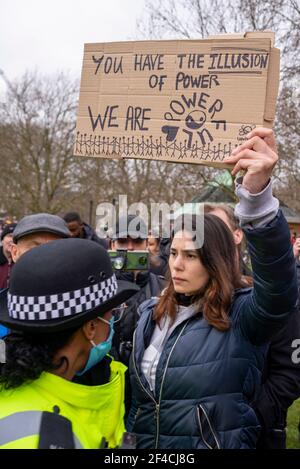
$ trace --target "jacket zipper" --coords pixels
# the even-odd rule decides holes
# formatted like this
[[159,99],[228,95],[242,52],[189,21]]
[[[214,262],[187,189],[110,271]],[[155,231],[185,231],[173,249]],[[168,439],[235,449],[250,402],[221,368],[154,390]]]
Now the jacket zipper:
[[133,426],[134,426],[139,415],[141,411],[140,406],[137,410],[136,414],[135,414]]
[[217,437],[213,427],[211,423],[207,413],[203,406],[200,403],[197,409],[197,414],[198,420],[201,436],[205,445],[210,449],[215,449],[210,445],[209,445],[207,441],[205,439],[203,434],[203,430],[201,420],[199,407],[201,409],[204,414],[207,421],[209,425],[210,429],[212,433],[217,446],[217,449],[221,449],[220,444]]
[[161,383],[159,397],[159,401],[157,405],[156,406],[156,413],[157,425],[155,449],[158,449],[159,431],[160,403],[161,405],[162,392],[164,381],[168,367],[169,362],[174,349],[178,341],[189,322],[188,320],[181,330],[172,348],[168,357],[166,365],[164,371]]
[[203,434],[203,430],[201,420],[199,407],[197,407],[197,415],[198,423],[201,435],[201,437],[206,447],[211,450],[213,449],[206,441]]
[[133,361],[135,372],[136,375],[140,385],[144,391],[151,399],[155,404],[156,408],[157,407],[157,403],[153,396],[144,386],[139,376],[136,364],[135,355],[135,336],[136,332],[134,332],[133,339],[133,348],[132,352],[133,356]]

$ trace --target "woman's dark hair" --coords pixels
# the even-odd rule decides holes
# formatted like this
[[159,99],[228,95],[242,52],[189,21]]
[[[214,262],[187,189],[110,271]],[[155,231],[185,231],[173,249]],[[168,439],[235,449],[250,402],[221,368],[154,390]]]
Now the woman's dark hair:
[[[210,325],[221,331],[229,330],[230,326],[229,312],[232,300],[233,293],[236,288],[242,288],[248,285],[242,279],[237,260],[237,253],[232,234],[229,229],[223,221],[214,215],[205,214],[203,218],[196,215],[186,215],[175,220],[174,229],[172,236],[172,240],[176,232],[185,230],[193,233],[197,233],[197,241],[200,236],[200,227],[204,225],[204,242],[202,247],[196,250],[202,264],[206,269],[209,275],[209,280],[204,290],[195,295],[193,299],[194,302],[201,301],[201,306],[204,317]],[[175,319],[178,304],[172,280],[169,278],[168,284],[155,309],[154,317],[158,323],[167,311],[171,319]]]
[[54,363],[54,357],[59,350],[68,344],[74,334],[79,327],[53,333],[43,334],[33,334],[22,332],[11,332],[4,338],[5,344],[6,362],[0,366],[0,386],[6,389],[18,387],[26,382],[38,379],[43,371],[52,371],[60,368],[66,359],[63,357],[56,363]]

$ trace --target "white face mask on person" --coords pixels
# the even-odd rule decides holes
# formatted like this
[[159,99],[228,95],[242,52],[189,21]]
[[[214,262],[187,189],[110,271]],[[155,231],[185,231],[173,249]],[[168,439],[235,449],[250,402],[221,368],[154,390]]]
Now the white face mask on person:
[[90,351],[88,359],[84,369],[76,373],[76,375],[80,376],[97,364],[101,362],[101,361],[105,356],[111,350],[112,344],[112,340],[114,333],[114,316],[108,321],[101,317],[97,318],[110,326],[110,330],[108,338],[105,342],[100,342],[97,346],[92,340],[90,341],[93,346]]

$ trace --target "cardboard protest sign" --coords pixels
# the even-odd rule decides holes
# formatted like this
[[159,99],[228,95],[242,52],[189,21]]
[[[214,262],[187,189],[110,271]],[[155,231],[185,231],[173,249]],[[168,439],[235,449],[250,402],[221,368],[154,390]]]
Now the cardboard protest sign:
[[113,158],[141,158],[186,163],[197,163],[221,167],[224,157],[231,154],[232,149],[244,141],[248,132],[257,126],[271,127],[274,119],[279,80],[279,50],[273,47],[273,33],[246,33],[239,35],[216,36],[205,40],[168,41],[148,41],[93,44],[85,44],[76,132],[74,155]]

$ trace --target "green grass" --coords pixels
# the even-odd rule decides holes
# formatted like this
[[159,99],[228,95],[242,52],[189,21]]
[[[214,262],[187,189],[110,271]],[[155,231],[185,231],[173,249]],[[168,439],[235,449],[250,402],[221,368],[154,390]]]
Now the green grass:
[[298,436],[298,426],[300,414],[300,399],[298,399],[298,400],[294,402],[292,406],[290,408],[288,413],[287,436],[287,448],[290,449],[300,449],[300,444]]

